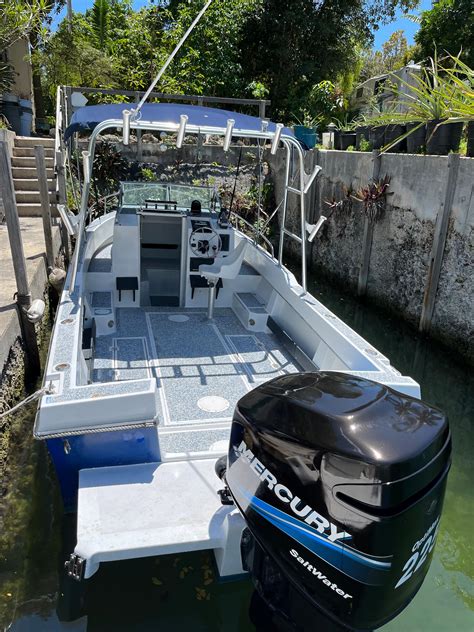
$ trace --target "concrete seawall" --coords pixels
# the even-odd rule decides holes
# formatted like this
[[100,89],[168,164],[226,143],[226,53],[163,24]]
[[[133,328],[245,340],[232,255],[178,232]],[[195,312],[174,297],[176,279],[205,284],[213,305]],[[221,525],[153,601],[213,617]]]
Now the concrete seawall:
[[[434,156],[386,154],[381,157],[380,176],[388,175],[391,179],[386,210],[381,220],[375,224],[368,275],[367,296],[398,314],[417,327],[420,320],[437,215],[443,211],[448,175],[448,156]],[[460,158],[454,193],[430,333],[474,363],[474,158]],[[309,253],[309,265],[356,291],[361,264],[364,222],[362,204],[350,197],[344,210],[336,210],[318,235]],[[326,201],[339,201],[370,182],[373,169],[372,153],[320,150],[307,153],[307,172],[313,164],[319,164],[323,169],[314,191],[307,196],[308,214],[310,222],[329,211]],[[283,155],[269,156],[277,203],[283,195]],[[296,226],[297,216],[295,196],[291,196],[288,224]],[[290,252],[299,250],[298,245],[287,241]]]

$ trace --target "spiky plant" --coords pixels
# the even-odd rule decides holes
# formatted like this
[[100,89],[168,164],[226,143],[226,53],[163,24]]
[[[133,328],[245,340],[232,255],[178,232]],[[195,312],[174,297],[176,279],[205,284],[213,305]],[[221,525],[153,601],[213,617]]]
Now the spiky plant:
[[361,187],[353,197],[358,201],[362,202],[365,215],[372,222],[378,221],[382,216],[386,206],[386,198],[390,181],[390,177],[386,175],[382,178],[373,180],[366,187]]

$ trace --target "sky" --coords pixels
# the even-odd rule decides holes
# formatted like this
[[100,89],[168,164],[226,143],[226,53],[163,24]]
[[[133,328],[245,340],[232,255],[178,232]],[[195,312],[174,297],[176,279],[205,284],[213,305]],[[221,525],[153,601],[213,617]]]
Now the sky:
[[[399,29],[404,30],[406,36],[409,44],[413,44],[413,38],[418,26],[407,18],[399,11],[396,16],[395,20],[389,24],[381,26],[375,34],[374,48],[378,50],[382,47],[383,43],[388,40],[391,34]],[[73,10],[77,12],[83,12],[93,4],[93,0],[72,0]],[[415,14],[422,10],[430,9],[432,4],[432,0],[421,0],[420,5],[418,10],[413,12]],[[133,5],[136,9],[148,4],[148,0],[134,0]],[[56,22],[60,21],[66,12],[64,9]]]

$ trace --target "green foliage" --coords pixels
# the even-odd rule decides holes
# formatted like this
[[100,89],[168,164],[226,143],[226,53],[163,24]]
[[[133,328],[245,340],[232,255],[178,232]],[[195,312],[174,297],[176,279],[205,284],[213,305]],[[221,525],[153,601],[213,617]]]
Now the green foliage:
[[361,138],[359,142],[359,151],[366,152],[370,151],[372,150],[372,146],[370,142],[366,139],[365,138]]
[[373,77],[392,72],[401,68],[411,61],[413,57],[417,57],[419,53],[415,47],[409,47],[405,36],[403,30],[397,30],[390,37],[383,45],[381,50],[372,50],[362,54],[362,68],[360,74],[360,80],[361,82]]
[[317,112],[321,119],[321,123],[326,124],[339,112],[344,108],[344,98],[341,90],[334,85],[331,81],[325,80],[314,85],[310,92],[308,102],[312,111]]
[[97,48],[103,51],[106,47],[109,35],[109,16],[110,0],[95,0],[91,10],[92,20],[92,26],[96,41]]
[[472,68],[474,67],[474,12],[472,0],[439,0],[431,9],[422,13],[419,30],[414,37],[420,51],[421,58],[433,57],[436,49],[442,54],[446,52],[457,56],[460,52],[460,58]]
[[151,168],[147,167],[142,167],[141,170],[141,176],[143,180],[148,181],[154,181],[156,180],[156,176],[154,172]]
[[[311,0],[246,0],[214,1],[155,89],[160,92],[239,97],[270,98],[272,102],[272,117],[287,121],[293,112],[309,111],[311,116],[332,116],[341,94],[348,91],[357,71],[358,47],[371,41],[373,29],[378,22],[392,18],[396,7],[411,8],[418,0],[338,0],[317,3]],[[53,95],[58,83],[79,84],[95,87],[116,87],[136,91],[145,90],[202,7],[203,0],[161,0],[134,11],[131,0],[95,0],[92,8],[84,14],[74,14],[72,33],[62,22],[57,31],[42,39],[40,49],[35,58],[36,67],[41,69],[43,82],[47,93]],[[334,84],[325,84],[326,77],[334,77]],[[343,91],[333,87],[339,81]]]
[[264,84],[258,81],[252,81],[248,86],[248,90],[253,98],[258,99],[266,99],[268,95],[269,91]]
[[294,116],[296,124],[304,126],[311,129],[317,129],[321,124],[324,120],[324,117],[319,115],[313,116],[308,109],[303,109],[298,116]]
[[44,91],[50,100],[50,110],[54,111],[53,106],[57,85],[70,85],[111,88],[116,86],[117,68],[114,60],[104,52],[94,47],[94,37],[91,25],[82,14],[74,14],[71,33],[65,20],[62,22],[56,32],[44,42],[40,50],[32,54],[33,60],[41,69]]
[[[47,12],[50,4],[47,0],[8,0],[2,4],[0,19],[0,54],[11,46],[20,39],[28,36],[31,32],[39,27],[44,16]],[[4,92],[8,92],[14,82],[15,74],[11,65],[6,61],[0,59],[0,93]]]
[[94,180],[93,187],[98,197],[111,194],[118,189],[119,182],[124,179],[128,171],[129,166],[126,160],[120,152],[110,142],[103,142],[97,147],[94,158],[93,169]]
[[341,76],[357,63],[357,47],[372,42],[374,28],[382,21],[392,18],[398,5],[407,10],[416,5],[418,0],[337,0],[329,2],[315,2],[311,0],[264,0],[247,21],[241,46],[243,71],[248,77],[257,78],[269,88],[273,117],[287,120],[292,114],[308,107],[307,100],[312,87],[327,78]]
[[413,84],[400,79],[400,85],[394,87],[395,99],[405,105],[406,111],[402,113],[394,111],[383,112],[365,121],[370,124],[411,123],[417,123],[405,133],[384,147],[382,151],[386,151],[416,131],[424,124],[431,121],[438,121],[438,125],[434,128],[433,133],[439,125],[462,122],[469,122],[474,120],[474,71],[458,57],[449,55],[440,62],[437,55],[429,59],[429,64],[423,67],[420,75],[412,75]]

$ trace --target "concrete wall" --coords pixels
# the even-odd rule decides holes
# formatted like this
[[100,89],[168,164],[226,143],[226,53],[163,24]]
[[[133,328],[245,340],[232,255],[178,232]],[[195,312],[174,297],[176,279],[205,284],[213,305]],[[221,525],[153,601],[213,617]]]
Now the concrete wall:
[[33,96],[32,79],[32,67],[29,58],[29,45],[27,39],[20,39],[11,46],[7,51],[8,62],[11,63],[15,71],[15,81],[10,92],[22,99],[32,100]]
[[[367,295],[417,326],[420,319],[436,220],[444,205],[447,180],[448,156],[433,156],[386,154],[381,157],[380,176],[389,175],[391,179],[385,214],[375,225],[368,277]],[[474,362],[474,159],[461,157],[430,333]],[[356,291],[361,262],[364,220],[362,204],[352,199],[351,208],[336,210],[317,237],[309,252],[309,265]],[[371,181],[373,167],[372,155],[368,153],[318,150],[307,154],[307,172],[315,161],[324,168],[314,191],[307,196],[309,219],[313,220],[328,211],[326,200],[341,200],[348,188],[355,190]],[[278,203],[283,193],[283,154],[271,158],[271,170],[275,185],[275,196]],[[293,201],[288,224],[295,222],[297,213]],[[299,247],[288,242],[289,248],[296,251]]]

